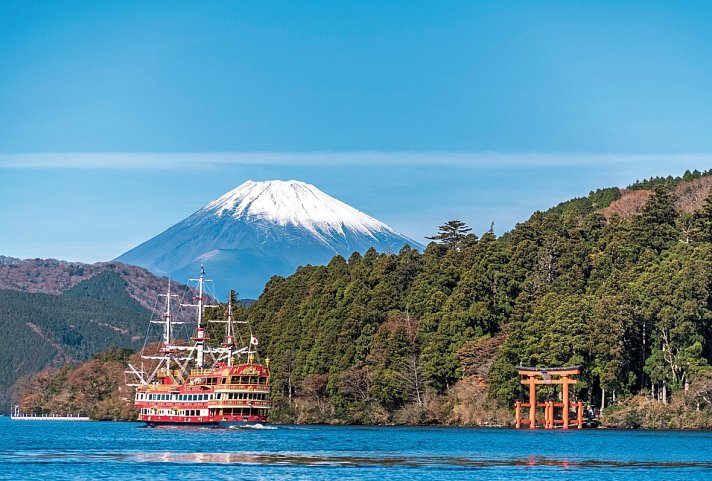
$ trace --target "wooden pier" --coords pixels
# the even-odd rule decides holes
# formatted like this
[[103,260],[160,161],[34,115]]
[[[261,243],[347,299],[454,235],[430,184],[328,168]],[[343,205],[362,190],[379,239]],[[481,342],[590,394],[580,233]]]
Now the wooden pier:
[[35,414],[27,414],[21,413],[18,406],[16,406],[14,411],[10,417],[11,420],[26,421],[90,421],[91,419],[86,416],[74,415],[70,414],[68,415],[46,414],[37,415]]

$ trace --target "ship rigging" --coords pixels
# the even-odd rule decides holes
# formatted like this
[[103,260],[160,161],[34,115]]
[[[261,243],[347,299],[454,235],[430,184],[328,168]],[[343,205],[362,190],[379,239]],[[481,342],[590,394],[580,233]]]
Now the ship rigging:
[[[206,295],[204,270],[202,268],[197,283],[197,293],[193,303],[179,306],[195,308],[197,327],[189,343],[178,342],[174,336],[174,327],[185,323],[175,319],[173,306],[179,297],[172,293],[170,281],[167,293],[162,295],[165,300],[164,312],[160,318],[150,323],[162,325],[162,338],[156,355],[143,354],[142,359],[151,363],[150,374],[145,370],[143,362],[140,370],[129,363],[129,371],[137,381],[128,385],[136,387],[134,406],[140,410],[138,418],[152,426],[171,424],[184,425],[199,424],[220,426],[267,421],[268,413],[271,407],[269,361],[265,359],[265,365],[259,362],[257,347],[259,343],[250,330],[248,322],[235,320],[233,303],[234,293],[230,292],[224,320],[206,321],[225,324],[223,343],[211,346],[205,319],[205,309],[216,306],[205,302],[210,298]],[[239,325],[246,326],[250,340],[246,343]]]

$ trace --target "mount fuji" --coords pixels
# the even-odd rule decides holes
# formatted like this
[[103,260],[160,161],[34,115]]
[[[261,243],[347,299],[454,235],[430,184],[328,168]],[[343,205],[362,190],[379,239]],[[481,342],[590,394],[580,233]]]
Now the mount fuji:
[[205,206],[187,218],[153,238],[128,251],[115,260],[143,267],[157,274],[165,275],[181,282],[197,275],[202,264],[205,268],[207,277],[215,280],[219,297],[226,297],[228,289],[233,288],[243,297],[257,298],[272,275],[286,276],[294,272],[298,266],[326,264],[336,254],[348,259],[355,251],[362,253],[372,247],[379,251],[398,251],[405,245],[422,250],[423,246],[381,222],[326,194],[312,185],[295,180],[275,181],[262,182],[248,181]]

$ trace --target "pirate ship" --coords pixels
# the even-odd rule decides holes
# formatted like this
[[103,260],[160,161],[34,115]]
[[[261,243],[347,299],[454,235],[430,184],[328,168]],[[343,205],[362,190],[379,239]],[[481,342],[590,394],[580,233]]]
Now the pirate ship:
[[[165,298],[165,309],[162,316],[150,323],[162,324],[162,338],[156,353],[152,355],[143,355],[141,369],[129,364],[129,371],[137,380],[130,385],[136,387],[134,406],[139,410],[138,419],[151,426],[174,425],[200,425],[225,427],[235,425],[266,422],[271,405],[269,359],[263,364],[258,361],[258,340],[249,331],[249,337],[243,335],[238,325],[247,323],[233,319],[233,294],[231,290],[225,320],[204,321],[205,309],[213,306],[206,304],[205,274],[202,268],[199,278],[191,280],[198,283],[197,293],[192,304],[181,304],[181,306],[195,309],[197,324],[194,336],[187,342],[177,341],[174,337],[174,329],[183,322],[175,318],[172,307],[178,296],[171,293],[170,282]],[[225,323],[225,339],[220,345],[210,344],[206,328],[207,322]],[[144,369],[147,362],[151,369]]]

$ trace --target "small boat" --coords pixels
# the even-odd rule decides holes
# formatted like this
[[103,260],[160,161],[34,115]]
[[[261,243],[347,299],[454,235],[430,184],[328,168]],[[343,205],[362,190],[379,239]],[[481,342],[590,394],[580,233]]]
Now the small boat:
[[235,326],[246,323],[233,320],[233,292],[230,291],[225,320],[209,321],[226,323],[225,338],[221,345],[210,345],[206,330],[206,323],[203,318],[207,307],[205,289],[205,271],[201,269],[195,303],[181,305],[196,308],[197,328],[194,335],[187,344],[176,342],[173,336],[174,326],[184,323],[175,319],[171,308],[177,296],[170,291],[170,282],[165,298],[165,310],[161,318],[150,322],[163,325],[163,336],[156,355],[143,355],[142,358],[152,363],[150,374],[129,364],[129,371],[137,380],[129,386],[136,387],[134,406],[139,410],[138,419],[153,427],[176,425],[226,427],[267,422],[271,407],[269,359],[263,364],[259,362],[257,349],[258,341],[249,331],[249,337],[243,336]]

